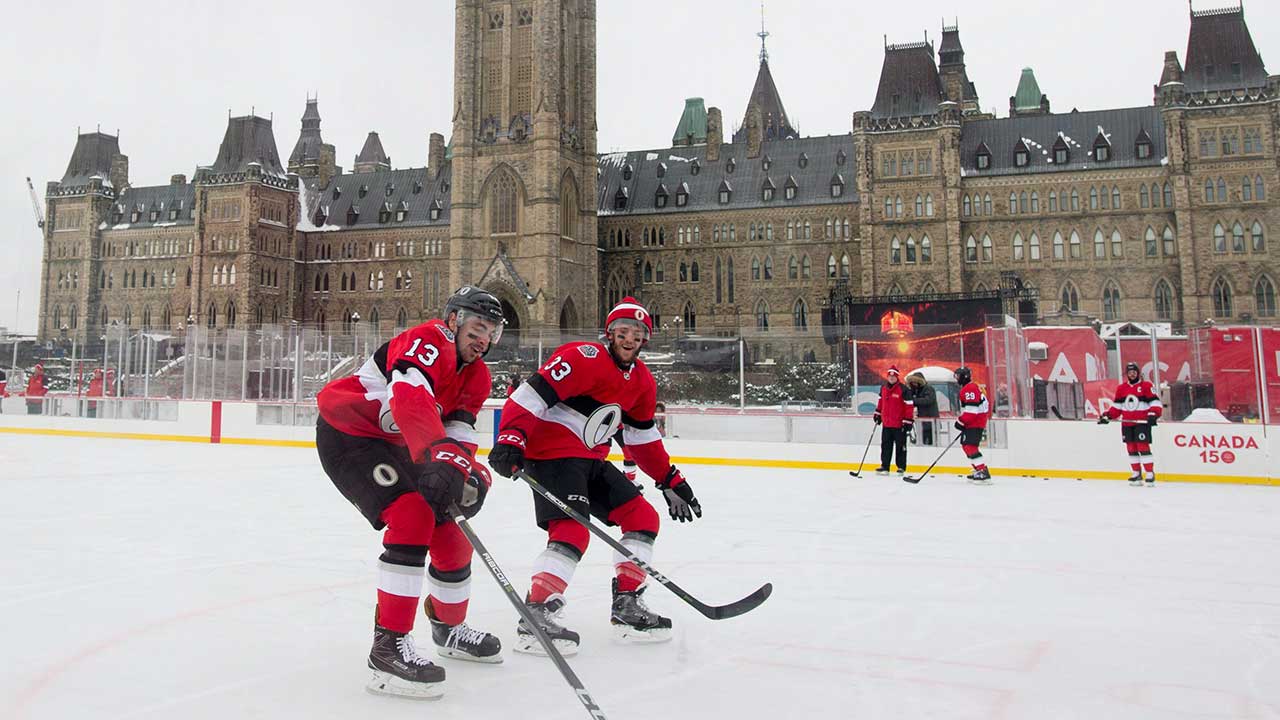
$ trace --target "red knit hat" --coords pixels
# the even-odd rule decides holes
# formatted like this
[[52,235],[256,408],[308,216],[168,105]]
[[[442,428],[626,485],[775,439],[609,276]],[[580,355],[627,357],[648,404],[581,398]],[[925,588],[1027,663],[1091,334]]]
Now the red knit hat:
[[634,297],[626,296],[608,314],[605,325],[606,333],[617,321],[626,321],[639,322],[645,328],[647,336],[651,336],[653,331],[653,323],[651,315]]
[[892,365],[888,370],[888,374],[897,375],[901,375],[896,365]]

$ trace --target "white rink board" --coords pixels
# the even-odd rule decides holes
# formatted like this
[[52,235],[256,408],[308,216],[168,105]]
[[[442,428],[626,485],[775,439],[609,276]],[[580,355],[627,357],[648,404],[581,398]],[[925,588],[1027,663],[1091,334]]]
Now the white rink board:
[[[1274,549],[1280,546],[1280,494],[1272,488],[1183,483],[1136,489],[1120,483],[1009,478],[981,488],[941,475],[914,486],[886,478],[851,479],[845,472],[692,466],[685,469],[707,513],[693,525],[664,524],[654,565],[711,603],[730,601],[769,579],[777,588],[771,600],[747,616],[719,622],[706,621],[657,585],[649,591],[650,605],[674,618],[677,638],[667,645],[632,647],[615,644],[607,628],[610,552],[594,541],[571,586],[566,619],[585,639],[572,664],[611,718],[948,718],[1275,718],[1280,705],[1280,587]],[[8,720],[222,720],[240,718],[509,720],[514,717],[579,719],[587,716],[548,661],[510,654],[500,667],[443,661],[450,675],[444,699],[423,704],[364,693],[379,537],[323,478],[313,450],[0,435],[4,503],[0,507],[0,607],[0,716]],[[500,478],[475,526],[520,589],[545,538],[532,524],[529,491]],[[515,614],[477,561],[470,621],[512,643]],[[797,459],[810,459],[804,446],[790,446]]]

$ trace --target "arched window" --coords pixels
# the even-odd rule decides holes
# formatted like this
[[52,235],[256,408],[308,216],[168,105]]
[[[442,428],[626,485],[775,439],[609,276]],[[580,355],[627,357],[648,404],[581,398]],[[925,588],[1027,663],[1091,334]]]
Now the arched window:
[[376,290],[380,291],[384,290],[385,286],[385,275],[383,271],[377,271],[377,277]]
[[1019,213],[1024,214],[1029,211],[1028,196],[1026,191],[1019,192]]
[[1153,228],[1147,227],[1144,239],[1144,252],[1147,257],[1158,257],[1159,251],[1157,237]]
[[1031,201],[1030,208],[1031,213],[1040,213],[1040,201],[1038,191],[1032,191],[1030,198]]
[[906,242],[905,249],[905,261],[910,264],[913,264],[917,262],[917,245],[915,239],[909,236]]
[[1205,202],[1209,203],[1214,202],[1215,198],[1214,185],[1212,179],[1206,179],[1204,186],[1204,196]]
[[678,265],[678,282],[683,283],[688,282],[688,265],[682,260]]
[[922,263],[931,263],[932,259],[932,247],[931,240],[927,234],[921,238],[920,250],[921,254],[920,257]]
[[1265,251],[1265,236],[1263,227],[1259,222],[1255,221],[1252,227],[1252,248],[1254,252],[1261,252]]
[[769,330],[769,307],[767,302],[763,299],[758,301],[755,307],[756,327],[757,331],[766,332]]
[[1016,192],[1011,192],[1009,198],[1009,214],[1018,214],[1018,196]]
[[504,234],[516,232],[517,224],[518,188],[515,179],[509,171],[501,170],[491,185],[489,206],[491,234]]
[[1089,190],[1089,206],[1090,210],[1095,210],[1099,209],[1099,197],[1097,188],[1091,186]]
[[1111,190],[1111,209],[1118,210],[1122,209],[1121,194],[1118,186],[1113,186]]
[[1065,259],[1065,248],[1064,239],[1061,232],[1055,232],[1053,240],[1053,260],[1061,260]]
[[1095,231],[1094,242],[1094,257],[1097,259],[1105,259],[1106,255],[1106,240],[1100,228]]
[[408,318],[407,311],[403,306],[397,311],[396,322],[397,328],[407,328],[408,324]]
[[833,279],[837,277],[837,262],[834,255],[829,255],[827,263],[827,275],[829,279]]
[[234,301],[228,301],[226,308],[225,328],[236,328],[237,317],[236,308]]
[[757,257],[753,257],[751,263],[751,277],[753,281],[759,281],[761,278],[761,265],[759,260]]
[[691,302],[687,302],[683,308],[682,317],[685,331],[692,333],[697,330],[697,317],[696,312]]
[[932,218],[935,214],[934,200],[932,194],[927,194],[925,197],[925,215]]
[[918,194],[915,198],[915,215],[917,218],[924,216],[924,201],[922,195]]
[[218,310],[215,304],[211,302],[207,309],[206,326],[211,329],[215,328],[217,324],[217,320]]
[[788,280],[795,280],[799,279],[799,260],[793,255],[789,257],[788,264]]
[[1074,230],[1073,230],[1070,237],[1070,257],[1073,259],[1080,259],[1082,256],[1082,245],[1080,235]]
[[1118,229],[1113,230],[1111,238],[1112,258],[1122,258],[1124,254],[1123,239]]
[[578,205],[576,188],[567,175],[562,184],[561,193],[560,216],[560,235],[569,239],[577,236]]
[[1165,279],[1160,279],[1156,284],[1154,292],[1154,297],[1155,315],[1158,320],[1172,320],[1174,315],[1174,297],[1171,285]]
[[1151,195],[1146,185],[1140,186],[1139,197],[1140,195],[1140,208],[1145,209],[1151,207]]
[[975,237],[971,235],[966,239],[965,246],[965,260],[969,263],[976,263],[978,260],[977,241]]
[[721,258],[718,255],[715,259],[715,303],[720,305],[723,301],[722,267],[723,267]]
[[1237,253],[1244,253],[1246,248],[1245,241],[1245,234],[1243,225],[1238,221],[1233,225],[1232,232],[1232,252]]
[[893,202],[891,197],[886,197],[884,200],[884,214],[886,218],[893,218]]
[[894,213],[895,217],[903,217],[903,201],[900,195],[895,198],[895,209]]
[[1064,312],[1074,313],[1079,311],[1079,295],[1075,285],[1069,282],[1063,286],[1060,298],[1060,309]]
[[1264,182],[1262,177],[1259,175],[1255,177],[1254,198],[1257,201],[1264,201],[1266,198],[1266,194]]
[[891,239],[890,248],[890,264],[901,264],[902,260],[901,253],[901,245],[900,240],[896,237]]
[[1242,179],[1241,188],[1241,200],[1244,202],[1249,202],[1253,200],[1253,183],[1252,178],[1246,176]]
[[993,203],[990,194],[985,194],[983,200],[983,214],[989,216],[993,214]]
[[315,316],[315,322],[319,331],[324,332],[326,329],[326,312],[322,309],[317,309]]
[[808,255],[804,255],[801,264],[801,273],[802,279],[811,279],[812,275],[811,261]]
[[1080,197],[1077,189],[1072,188],[1070,196],[1071,200],[1071,211],[1080,211]]
[[327,293],[330,289],[330,277],[328,273],[325,273],[323,277],[322,284],[322,290]]
[[645,261],[643,268],[643,283],[649,283],[653,282],[653,267],[650,261]]
[[1216,223],[1213,230],[1214,242],[1214,251],[1218,253],[1223,253],[1227,252],[1226,233],[1224,226],[1220,223]]
[[660,284],[665,283],[665,268],[663,262],[659,261],[655,268],[655,283]]
[[1259,277],[1254,286],[1255,308],[1256,315],[1260,317],[1276,317],[1277,313],[1276,294],[1275,287],[1270,278],[1264,275]]
[[690,276],[690,282],[695,283],[700,282],[700,274],[698,262],[694,261],[691,263]]
[[841,260],[840,277],[846,279],[850,278],[850,258],[848,254],[843,254]]
[[1049,207],[1049,212],[1058,212],[1058,196],[1056,191],[1051,190],[1048,197]]
[[970,199],[968,195],[964,196],[962,201],[963,205],[963,209],[962,211],[964,216],[970,216],[972,213],[972,204]]
[[763,274],[766,281],[773,279],[773,265],[771,256],[766,256],[764,262]]
[[1213,300],[1215,317],[1228,318],[1232,316],[1233,312],[1233,293],[1227,280],[1223,277],[1219,277],[1212,286],[1211,291],[1211,295]]
[[1220,177],[1217,181],[1217,188],[1218,202],[1226,202],[1228,198],[1227,193],[1227,186],[1224,179]]
[[1105,320],[1111,322],[1117,321],[1120,317],[1121,313],[1120,296],[1120,289],[1112,282],[1108,282],[1103,289],[1103,312]]
[[1167,209],[1172,209],[1174,206],[1173,192],[1170,184],[1166,182],[1163,186],[1163,206]]
[[727,301],[731,304],[735,302],[735,285],[734,262],[733,257],[729,257],[727,261],[726,274],[727,296]]
[[807,307],[803,297],[797,300],[793,306],[793,328],[798,331],[808,331],[807,314]]
[[1176,254],[1176,238],[1171,226],[1166,226],[1162,235],[1164,255],[1172,257]]
[[123,325],[127,328],[132,327],[132,312],[131,307],[126,305],[124,309],[123,316]]
[[1020,233],[1015,233],[1012,241],[1013,253],[1013,260],[1020,261],[1024,259],[1025,248],[1024,245],[1024,239]]
[[993,262],[993,243],[992,238],[988,235],[984,234],[982,241],[982,262]]

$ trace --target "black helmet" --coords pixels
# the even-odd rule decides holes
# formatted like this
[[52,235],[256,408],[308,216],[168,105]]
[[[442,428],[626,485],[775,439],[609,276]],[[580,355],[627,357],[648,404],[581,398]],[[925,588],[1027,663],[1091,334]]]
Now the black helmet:
[[457,321],[459,326],[470,315],[493,323],[497,326],[491,335],[491,343],[496,344],[500,339],[503,328],[506,323],[500,302],[494,295],[476,286],[466,285],[461,288],[450,297],[445,306],[444,317],[446,323],[451,314],[458,313]]
[[1125,373],[1126,379],[1130,371],[1138,373],[1139,376],[1141,376],[1141,370],[1139,364],[1131,361],[1126,364],[1125,369]]
[[972,371],[966,366],[961,366],[954,371],[954,375],[957,381],[961,385],[965,385],[972,381]]

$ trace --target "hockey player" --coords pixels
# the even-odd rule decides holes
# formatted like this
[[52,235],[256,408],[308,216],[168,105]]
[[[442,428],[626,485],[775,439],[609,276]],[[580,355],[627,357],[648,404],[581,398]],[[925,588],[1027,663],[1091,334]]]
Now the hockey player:
[[44,368],[41,363],[37,363],[28,379],[25,395],[28,414],[43,414],[43,399],[48,393]]
[[[104,381],[103,370],[100,368],[95,368],[89,381],[87,395],[92,398],[95,397],[102,397],[104,394]],[[87,416],[90,418],[95,418],[97,414],[98,402],[93,400],[87,401]]]
[[970,368],[961,366],[954,371],[954,376],[960,388],[959,399],[961,412],[955,423],[955,429],[961,433],[961,447],[970,461],[974,472],[967,477],[973,484],[991,485],[991,475],[979,449],[990,413],[989,403],[981,388],[973,381]]
[[1131,362],[1126,365],[1126,381],[1119,384],[1114,397],[1113,404],[1098,420],[1098,424],[1106,424],[1115,419],[1120,419],[1122,424],[1122,437],[1128,451],[1130,464],[1133,473],[1129,479],[1130,486],[1141,486],[1144,480],[1143,473],[1145,469],[1145,485],[1152,488],[1155,483],[1154,463],[1151,447],[1153,429],[1163,411],[1163,406],[1151,383],[1141,378],[1141,372],[1137,363]]
[[[672,519],[684,522],[701,517],[702,509],[684,475],[671,462],[654,422],[656,387],[653,377],[638,356],[652,333],[652,316],[634,299],[626,296],[607,316],[604,342],[574,342],[565,345],[506,402],[496,445],[489,455],[490,467],[506,478],[525,468],[538,482],[581,513],[621,527],[623,545],[639,559],[650,561],[659,527],[659,515],[624,474],[607,459],[611,439],[620,427],[628,451],[643,472],[656,480]],[[537,559],[526,605],[565,655],[576,653],[580,635],[560,625],[555,617],[564,605],[563,595],[588,544],[590,532],[540,495],[534,494],[536,523],[549,534],[546,548]],[[620,638],[642,642],[661,642],[671,638],[671,620],[649,610],[642,599],[646,577],[640,567],[615,553],[611,624]],[[531,630],[522,621],[517,628],[517,651],[542,654]]]
[[431,622],[432,638],[440,656],[487,663],[502,662],[498,637],[472,628],[465,623],[470,588],[472,548],[447,511],[456,502],[468,518],[479,511],[490,485],[489,473],[473,458],[478,443],[473,424],[491,388],[490,374],[482,358],[501,335],[505,320],[498,299],[477,287],[463,287],[447,301],[443,320],[432,320],[403,332],[376,350],[354,375],[328,384],[318,395],[317,447],[323,467],[335,485],[376,530],[385,530],[380,561],[373,645],[367,663],[374,672],[370,692],[422,698],[439,697],[446,672],[417,652],[411,636],[428,558],[426,613]]
[[894,458],[896,449],[896,467],[899,475],[904,475],[907,467],[906,452],[906,440],[913,428],[914,421],[913,416],[912,391],[900,381],[900,374],[897,366],[891,366],[888,371],[886,382],[881,386],[880,393],[873,419],[875,424],[882,426],[881,435],[882,441],[880,466],[876,470],[876,474],[887,475],[890,471],[890,463]]

